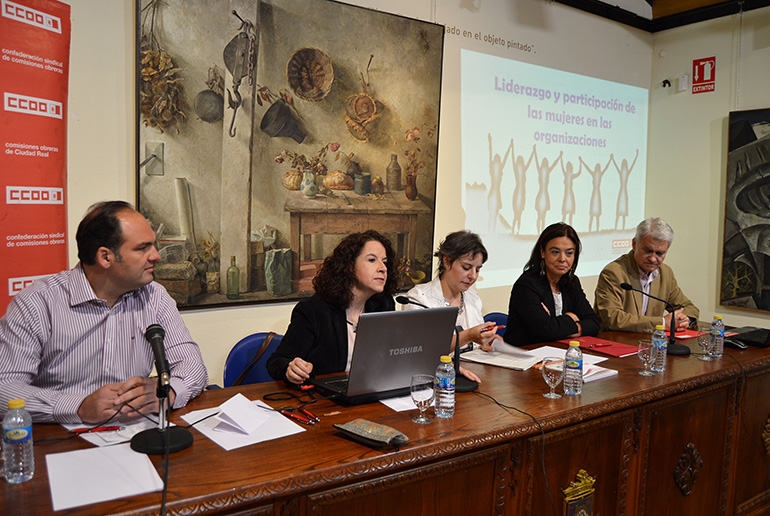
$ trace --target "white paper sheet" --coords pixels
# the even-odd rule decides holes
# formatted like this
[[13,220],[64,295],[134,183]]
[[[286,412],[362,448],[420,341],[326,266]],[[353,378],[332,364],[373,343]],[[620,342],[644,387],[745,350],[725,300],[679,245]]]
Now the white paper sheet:
[[162,490],[161,479],[147,455],[134,452],[127,443],[119,445],[45,455],[53,504],[53,509],[57,511],[124,497]]
[[411,394],[405,396],[390,398],[379,401],[389,408],[397,412],[412,410],[418,410],[412,399]]
[[238,393],[220,406],[220,413],[214,417],[222,423],[213,428],[220,431],[236,431],[247,435],[251,434],[270,419],[270,412],[263,409],[259,408],[249,400],[242,394]]
[[[274,411],[262,401],[258,400],[253,402],[256,406],[263,407],[270,417],[266,423],[260,426],[251,435],[236,431],[225,431],[221,429],[215,429],[221,422],[215,417],[211,417],[197,424],[193,427],[227,451],[257,443],[283,437],[305,431],[305,429],[291,421],[280,413]],[[191,425],[206,417],[220,412],[219,406],[187,413],[181,418]]]
[[[109,423],[104,426],[120,426],[121,430],[80,434],[80,437],[97,446],[106,446],[130,441],[133,436],[142,431],[153,428],[157,428],[158,424],[150,421],[144,418],[142,418],[132,423],[117,423],[113,424]],[[80,424],[63,424],[62,426],[69,431],[80,428],[88,428],[88,425]]]

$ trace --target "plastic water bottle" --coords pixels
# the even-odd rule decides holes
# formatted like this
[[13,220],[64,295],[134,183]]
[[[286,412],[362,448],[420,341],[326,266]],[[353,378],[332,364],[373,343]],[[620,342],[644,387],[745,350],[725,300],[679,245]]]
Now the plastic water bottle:
[[435,411],[436,416],[442,418],[449,418],[454,415],[455,407],[455,372],[451,357],[446,354],[440,358],[441,361],[436,371],[435,378],[435,396],[436,398]]
[[655,331],[652,335],[652,351],[651,370],[655,372],[663,372],[666,368],[668,337],[665,331],[665,326],[661,325],[657,325]]
[[583,354],[578,341],[570,341],[569,347],[565,356],[564,381],[564,393],[567,395],[579,395],[582,393],[583,379]]
[[35,466],[34,461],[32,431],[32,417],[25,409],[25,402],[21,399],[13,399],[8,402],[9,410],[2,423],[3,435],[3,443],[4,473],[7,482],[16,484],[30,480],[34,474]]
[[721,315],[715,315],[710,326],[709,351],[712,357],[722,357],[724,349],[724,341],[725,327]]

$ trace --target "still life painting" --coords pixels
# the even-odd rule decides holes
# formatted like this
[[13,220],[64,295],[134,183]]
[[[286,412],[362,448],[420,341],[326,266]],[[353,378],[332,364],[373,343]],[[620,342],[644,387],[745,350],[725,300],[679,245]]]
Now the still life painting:
[[215,3],[203,0],[141,0],[137,14],[138,48],[137,67],[137,205],[156,231],[162,261],[155,268],[156,276],[182,308],[294,300],[313,294],[312,279],[324,258],[346,234],[373,229],[389,237],[397,253],[401,286],[406,289],[431,279],[441,81],[444,31],[440,25],[327,0],[232,0]]

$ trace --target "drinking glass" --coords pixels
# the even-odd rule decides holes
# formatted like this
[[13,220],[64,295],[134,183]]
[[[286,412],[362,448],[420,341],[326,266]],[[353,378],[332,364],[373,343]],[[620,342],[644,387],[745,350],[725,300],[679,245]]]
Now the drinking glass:
[[562,397],[562,395],[555,393],[554,389],[562,381],[564,373],[564,359],[557,357],[547,357],[542,360],[542,365],[541,370],[543,377],[550,388],[550,392],[543,394],[544,397],[552,399],[557,399]]
[[699,358],[699,360],[706,361],[714,361],[713,357],[711,355],[711,351],[710,326],[702,325],[704,326],[699,326],[697,338],[699,347],[700,347],[703,353]]
[[411,380],[410,389],[412,399],[419,410],[419,415],[412,418],[412,421],[419,424],[427,424],[431,422],[432,418],[427,417],[424,413],[432,404],[434,400],[434,385],[435,379],[432,375],[420,374],[412,376]]
[[637,353],[644,366],[644,370],[637,373],[643,376],[653,376],[656,374],[654,372],[650,371],[649,367],[652,360],[653,350],[654,350],[651,339],[641,339],[638,344],[638,351]]

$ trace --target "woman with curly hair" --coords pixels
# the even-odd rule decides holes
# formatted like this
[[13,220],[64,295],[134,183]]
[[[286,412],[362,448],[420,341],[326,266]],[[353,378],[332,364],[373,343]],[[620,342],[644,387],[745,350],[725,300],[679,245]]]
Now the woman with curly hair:
[[521,346],[534,343],[554,341],[583,335],[594,336],[599,332],[600,320],[587,300],[576,273],[581,248],[580,239],[572,226],[560,222],[549,226],[540,234],[522,274],[513,286],[510,297],[508,319],[504,340],[512,345]]
[[272,378],[300,385],[310,378],[311,374],[318,375],[348,371],[350,366],[358,321],[362,313],[393,311],[395,307],[393,296],[397,288],[397,279],[395,255],[389,240],[378,232],[370,230],[365,232],[352,234],[343,239],[325,260],[313,281],[315,293],[312,297],[298,302],[292,313],[290,324],[281,343],[268,360],[267,368]]

